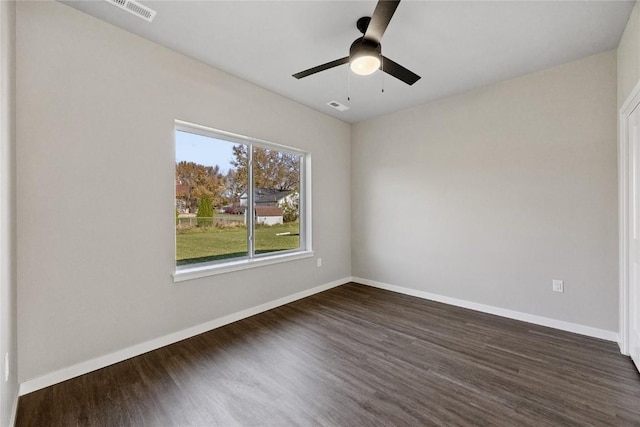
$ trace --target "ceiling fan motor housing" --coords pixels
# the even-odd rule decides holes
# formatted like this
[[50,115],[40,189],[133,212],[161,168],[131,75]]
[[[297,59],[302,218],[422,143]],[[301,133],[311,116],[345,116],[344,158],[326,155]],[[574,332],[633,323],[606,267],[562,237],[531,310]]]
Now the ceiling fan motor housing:
[[355,59],[361,56],[381,56],[381,45],[367,40],[363,38],[357,38],[352,44],[350,48],[350,59]]
[[[359,74],[365,75],[370,74],[380,67],[382,61],[381,54],[381,45],[367,40],[363,38],[359,38],[354,41],[350,47],[349,62],[353,71]],[[358,64],[366,64],[365,66],[366,70],[358,71]],[[372,68],[372,64],[376,64],[378,65]]]

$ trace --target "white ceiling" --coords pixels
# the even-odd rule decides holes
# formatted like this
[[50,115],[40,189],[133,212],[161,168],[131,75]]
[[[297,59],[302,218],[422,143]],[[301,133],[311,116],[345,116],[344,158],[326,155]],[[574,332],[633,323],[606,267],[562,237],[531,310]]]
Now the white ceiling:
[[[617,47],[621,35],[634,5],[634,1],[402,1],[383,37],[383,54],[420,75],[422,79],[410,86],[380,72],[364,77],[351,74],[345,65],[298,80],[291,74],[347,55],[350,44],[361,35],[355,26],[358,17],[372,15],[377,1],[174,1],[140,0],[143,4],[157,11],[154,22],[148,23],[104,1],[62,1],[67,5],[306,105],[347,122],[356,122],[499,81],[512,78]],[[351,108],[340,113],[325,104],[333,99]]]

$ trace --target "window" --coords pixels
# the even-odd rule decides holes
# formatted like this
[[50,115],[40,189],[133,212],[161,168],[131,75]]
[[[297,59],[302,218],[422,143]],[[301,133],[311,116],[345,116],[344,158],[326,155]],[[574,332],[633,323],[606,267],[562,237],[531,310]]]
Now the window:
[[306,207],[310,197],[306,177],[309,159],[309,154],[296,149],[177,121],[175,135],[175,180],[176,280],[181,280],[298,258],[310,256],[310,225]]

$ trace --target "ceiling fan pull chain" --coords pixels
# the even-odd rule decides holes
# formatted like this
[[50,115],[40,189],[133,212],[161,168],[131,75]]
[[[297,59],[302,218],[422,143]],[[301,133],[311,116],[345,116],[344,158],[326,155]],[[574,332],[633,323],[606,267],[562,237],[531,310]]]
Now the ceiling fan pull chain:
[[384,57],[382,56],[382,52],[380,53],[381,59],[380,63],[381,61],[382,81],[382,88],[381,93],[384,93],[384,80],[385,82],[384,75]]
[[349,69],[347,72],[347,100],[350,101],[350,87],[351,73]]

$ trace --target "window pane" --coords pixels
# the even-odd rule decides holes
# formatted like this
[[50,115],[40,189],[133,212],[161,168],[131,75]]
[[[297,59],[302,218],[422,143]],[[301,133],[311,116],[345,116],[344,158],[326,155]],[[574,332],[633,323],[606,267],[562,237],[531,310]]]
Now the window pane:
[[255,225],[255,254],[266,253],[300,248],[300,240],[299,236],[300,228],[300,172],[301,156],[280,151],[254,147],[253,152],[254,211]]
[[247,146],[213,138],[176,130],[176,168],[175,172],[176,218],[176,265],[182,265],[206,262],[248,256],[247,229],[244,213],[246,205],[242,206],[242,197],[247,188]]

